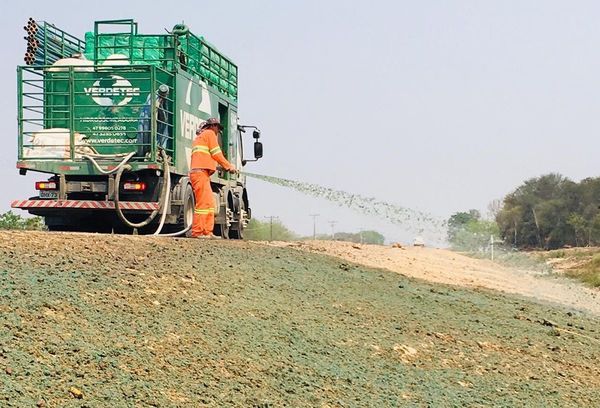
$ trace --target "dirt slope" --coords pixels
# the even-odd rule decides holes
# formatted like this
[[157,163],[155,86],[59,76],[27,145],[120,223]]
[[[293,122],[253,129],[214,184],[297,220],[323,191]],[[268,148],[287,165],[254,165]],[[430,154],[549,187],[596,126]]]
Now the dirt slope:
[[366,266],[383,268],[409,276],[433,282],[462,286],[486,288],[525,296],[548,302],[551,302],[600,315],[600,290],[586,287],[571,280],[555,276],[546,276],[534,271],[504,267],[490,261],[471,258],[449,250],[417,247],[393,248],[388,246],[370,245],[361,245],[344,242],[318,241],[305,241],[301,242],[274,242],[269,245],[285,247],[332,255]]
[[600,335],[597,317],[528,302],[525,298],[424,282],[380,269],[372,269],[329,256],[251,243],[72,234],[4,232],[0,233],[0,407],[186,407],[211,406],[272,407],[475,406],[592,406],[600,400]]

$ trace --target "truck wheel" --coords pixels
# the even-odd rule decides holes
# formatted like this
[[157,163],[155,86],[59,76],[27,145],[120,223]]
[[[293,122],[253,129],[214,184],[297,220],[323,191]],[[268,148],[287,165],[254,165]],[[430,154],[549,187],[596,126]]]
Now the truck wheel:
[[213,231],[214,235],[221,237],[223,239],[229,239],[230,237],[230,229],[225,225],[219,224],[215,224],[214,229]]
[[243,201],[244,200],[240,200],[240,211],[237,218],[236,222],[231,226],[235,227],[230,230],[230,238],[235,239],[244,239],[244,223],[245,205]]
[[213,234],[224,239],[231,239],[231,229],[227,224],[228,217],[231,217],[230,203],[226,199],[224,210],[226,214],[225,217],[225,223],[221,224],[216,223],[213,230]]

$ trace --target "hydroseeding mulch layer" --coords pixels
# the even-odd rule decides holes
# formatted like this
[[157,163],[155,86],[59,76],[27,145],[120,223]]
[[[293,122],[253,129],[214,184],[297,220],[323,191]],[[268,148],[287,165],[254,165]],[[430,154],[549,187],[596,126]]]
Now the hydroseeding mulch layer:
[[597,318],[533,304],[521,299],[484,291],[472,291],[425,283],[383,270],[367,269],[330,257],[252,243],[78,234],[4,232],[0,233],[0,407],[186,407],[211,406],[274,407],[472,406],[593,406],[600,401],[600,345]]

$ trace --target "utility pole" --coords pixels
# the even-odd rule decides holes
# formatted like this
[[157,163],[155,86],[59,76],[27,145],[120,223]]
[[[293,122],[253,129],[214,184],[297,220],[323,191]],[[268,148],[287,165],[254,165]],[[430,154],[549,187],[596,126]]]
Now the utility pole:
[[337,223],[337,221],[329,221],[330,227],[331,225],[332,235],[332,240],[335,240],[335,230],[334,228]]
[[266,216],[265,218],[269,219],[270,221],[270,241],[274,240],[273,239],[273,221],[274,219],[278,219],[278,216]]
[[491,235],[490,238],[491,256],[491,260],[494,261],[494,246],[495,244],[504,243],[504,241],[502,240],[495,239],[493,235]]
[[316,240],[316,218],[320,215],[318,214],[309,214],[309,216],[313,217],[313,240]]

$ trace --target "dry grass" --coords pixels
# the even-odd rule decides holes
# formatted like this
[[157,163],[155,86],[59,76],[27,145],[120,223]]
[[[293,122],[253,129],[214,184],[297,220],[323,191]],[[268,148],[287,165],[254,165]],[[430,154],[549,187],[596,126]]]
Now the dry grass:
[[592,287],[600,287],[600,248],[596,247],[590,247],[588,248],[576,248],[562,249],[538,253],[537,256],[548,264],[552,265],[553,269],[563,273],[567,276],[579,280]]
[[565,273],[569,276],[576,278],[593,287],[600,287],[600,253],[595,253],[592,257],[588,262],[581,267],[575,269],[569,270]]

